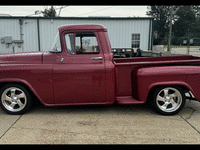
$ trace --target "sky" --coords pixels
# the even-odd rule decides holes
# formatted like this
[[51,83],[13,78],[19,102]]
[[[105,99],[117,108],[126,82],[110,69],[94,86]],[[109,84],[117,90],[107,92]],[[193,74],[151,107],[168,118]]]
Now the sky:
[[[78,5],[74,6],[67,6],[63,5],[64,7],[61,11],[60,17],[80,17],[97,16],[101,16],[120,17],[149,17],[146,15],[147,7],[148,6],[142,5],[128,5],[124,6],[116,5],[118,6],[111,5],[105,6],[107,5],[88,6],[84,5],[85,6]],[[34,15],[35,11],[37,10],[41,11],[45,9],[45,7],[51,8],[48,6],[40,5],[42,6],[37,5],[21,6],[2,6],[1,4],[0,9],[0,16],[7,14],[11,15],[12,16],[42,16],[42,14],[36,15]],[[55,7],[57,14],[58,14],[60,6],[62,5],[57,5],[53,7]]]

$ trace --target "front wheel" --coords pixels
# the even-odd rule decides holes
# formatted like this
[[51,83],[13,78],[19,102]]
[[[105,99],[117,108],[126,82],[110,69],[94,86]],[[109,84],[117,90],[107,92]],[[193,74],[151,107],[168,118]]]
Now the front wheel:
[[29,110],[31,106],[31,96],[29,92],[24,86],[16,84],[8,84],[6,85],[0,89],[0,98],[1,96],[0,106],[5,112],[9,114],[16,115],[22,114]]
[[154,92],[153,99],[153,104],[157,111],[162,114],[165,115],[173,115],[181,111],[185,104],[186,100],[185,95],[183,91],[180,87],[176,86],[168,86],[164,87],[160,87]]

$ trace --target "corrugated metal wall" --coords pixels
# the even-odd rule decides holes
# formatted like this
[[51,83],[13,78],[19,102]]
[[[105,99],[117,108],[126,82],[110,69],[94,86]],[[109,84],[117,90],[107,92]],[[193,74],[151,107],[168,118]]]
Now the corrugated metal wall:
[[[20,39],[20,32],[19,19],[0,19],[0,38],[6,36],[12,36],[12,39],[15,40]],[[0,53],[3,53],[12,52],[13,48],[13,46],[16,47],[17,50],[21,51],[21,49],[19,49],[19,48],[14,45],[16,44],[12,44],[6,45],[8,44],[2,44],[0,41]]]
[[[34,51],[38,51],[38,43],[37,24],[37,20],[35,19],[23,19],[22,32],[22,40],[24,41],[23,44],[13,43],[8,45],[0,41],[0,53],[8,53],[17,52]],[[0,38],[7,36],[12,36],[12,40],[20,40],[20,28],[19,19],[0,19]]]
[[38,37],[37,24],[37,20],[35,19],[25,19],[23,23],[23,29],[22,29],[24,44],[23,43],[24,47],[24,51],[39,51],[38,46]]
[[[102,24],[108,29],[108,33],[112,48],[131,48],[131,40],[132,34],[136,33],[140,33],[140,48],[143,50],[148,50],[149,44],[151,40],[150,32],[152,31],[150,24],[152,19],[116,19],[108,18],[110,19],[90,18],[89,19],[83,18],[70,18],[48,19],[46,18],[44,19],[40,17],[35,17],[31,18],[31,17],[26,18],[24,17],[20,17],[23,21],[22,30],[22,38],[24,42],[21,47],[15,43],[9,44],[9,48],[4,42],[4,44],[0,42],[0,53],[13,52],[13,48],[15,52],[26,51],[39,51],[39,46],[38,39],[40,39],[40,51],[46,51],[50,48],[55,36],[57,32],[57,28],[62,25],[79,24]],[[13,17],[8,17],[7,20],[4,16],[4,19],[0,18],[0,38],[6,36],[12,36],[13,40],[20,40],[20,31],[19,18]],[[39,29],[39,37],[38,34],[38,27]]]

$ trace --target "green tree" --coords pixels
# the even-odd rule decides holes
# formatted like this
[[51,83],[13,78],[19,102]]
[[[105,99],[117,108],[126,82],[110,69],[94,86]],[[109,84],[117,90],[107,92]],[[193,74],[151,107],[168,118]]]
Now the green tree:
[[49,9],[47,8],[46,7],[44,11],[42,11],[43,16],[46,17],[56,17],[56,11],[52,5]]
[[[173,7],[172,27],[172,36],[171,43],[174,45],[178,45],[182,44],[183,39],[187,38],[188,36],[193,37],[200,37],[200,6],[198,5],[189,5],[185,6],[177,5]],[[169,28],[170,16],[170,8],[173,6],[153,5],[148,7],[147,15],[152,16],[154,19],[153,25],[154,31],[157,31],[158,35],[158,39],[154,39],[154,45],[159,44],[166,44],[168,39]]]
[[[152,5],[148,7],[148,10],[146,14],[154,18],[153,27],[154,27],[154,31],[157,31],[158,35],[158,39],[154,40],[154,44],[165,44],[166,40],[165,40],[168,34],[169,29],[170,17],[170,10],[172,6],[162,5]],[[173,14],[175,14],[176,10],[177,12],[178,6],[175,6],[173,9]],[[176,18],[174,15],[173,18],[173,22],[174,22]]]
[[193,37],[197,34],[195,33],[200,33],[197,31],[198,27],[199,27],[197,18],[194,10],[192,6],[180,6],[177,12],[176,13],[177,19],[172,28],[174,35],[175,38],[172,40],[172,44],[176,44],[177,45],[182,44],[183,38],[187,38],[188,36]]

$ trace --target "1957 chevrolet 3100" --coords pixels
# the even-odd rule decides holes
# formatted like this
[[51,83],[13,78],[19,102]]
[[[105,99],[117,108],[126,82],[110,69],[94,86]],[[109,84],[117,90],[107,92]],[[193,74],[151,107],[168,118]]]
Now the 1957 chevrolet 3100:
[[43,105],[50,106],[73,105],[88,105],[92,104],[99,105],[104,105],[116,103],[121,104],[143,104],[148,101],[152,103],[155,109],[160,113],[164,115],[172,115],[178,113],[184,106],[187,99],[200,100],[200,58],[192,56],[179,56],[157,57],[118,59],[114,59],[108,37],[106,28],[100,25],[71,25],[67,26],[62,26],[58,28],[58,33],[53,43],[50,51],[46,52],[33,52],[9,54],[4,54],[0,55],[0,106],[6,113],[13,114],[21,114],[27,112],[31,107],[32,102],[36,97]]

